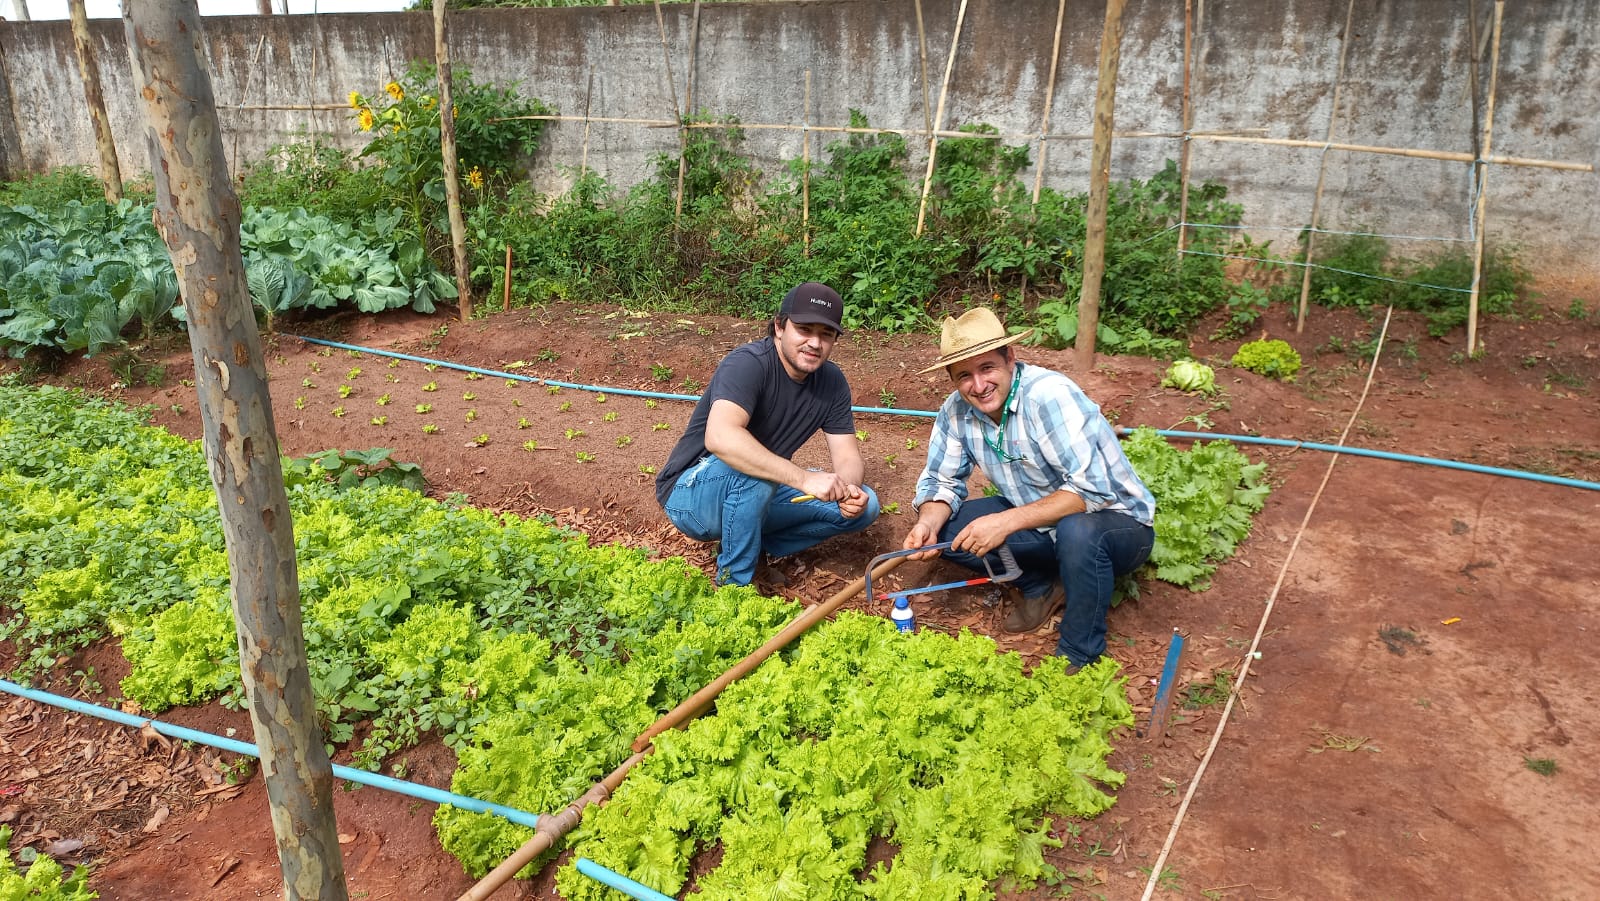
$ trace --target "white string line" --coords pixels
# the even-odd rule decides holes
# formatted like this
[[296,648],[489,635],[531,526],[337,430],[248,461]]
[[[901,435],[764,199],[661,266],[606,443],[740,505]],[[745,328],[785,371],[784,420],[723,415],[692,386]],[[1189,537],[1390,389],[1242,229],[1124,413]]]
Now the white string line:
[[1182,254],[1205,256],[1283,266],[1308,267],[1363,278],[1403,285],[1422,287],[1442,291],[1470,294],[1471,288],[1460,288],[1408,281],[1374,274],[1342,269],[1318,264],[1282,259],[1258,258],[1232,254],[1223,254],[1185,249]]
[[[1227,701],[1209,745],[1189,785],[1159,856],[1153,865],[1141,901],[1150,901],[1187,811],[1220,740],[1258,649],[1287,572],[1340,455],[1334,452],[1330,458],[1322,480],[1307,509],[1292,542],[1267,601],[1259,624],[1249,649],[1245,654],[1238,674],[1230,690]],[[1355,422],[1368,395],[1377,368],[1393,309],[1392,304],[1388,309],[1376,345],[1364,388],[1337,442],[1342,446]]]
[[1471,242],[1472,238],[1461,238],[1438,236],[1395,234],[1357,231],[1346,231],[1322,228],[1312,228],[1305,226],[1237,225],[1213,223],[1185,222],[1178,224],[1192,228],[1208,228],[1234,230],[1312,232],[1323,235],[1376,237],[1391,239],[1450,242]]

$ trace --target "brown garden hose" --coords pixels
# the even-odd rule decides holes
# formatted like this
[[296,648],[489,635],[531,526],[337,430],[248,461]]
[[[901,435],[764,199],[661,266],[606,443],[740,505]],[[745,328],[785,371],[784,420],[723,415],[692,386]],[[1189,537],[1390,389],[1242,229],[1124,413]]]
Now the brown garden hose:
[[[867,579],[863,577],[855,580],[831,598],[808,609],[756,650],[662,717],[635,739],[631,749],[638,753],[650,745],[655,736],[695,718],[708,709],[718,694],[730,684],[746,675],[771,655],[784,647],[834,611],[840,606],[863,591]],[[889,559],[871,573],[874,579],[889,573],[908,558],[903,556]]]
[[[633,743],[634,754],[560,813],[540,818],[534,835],[511,856],[459,897],[458,901],[484,901],[536,857],[552,848],[558,840],[577,827],[587,805],[605,802],[620,785],[630,770],[653,751],[652,739],[666,730],[677,727],[698,716],[710,707],[717,695],[730,684],[754,670],[759,664],[864,590],[866,579],[864,575],[827,600],[806,610],[764,644],[650,726]],[[903,556],[888,559],[870,573],[876,579],[890,573],[908,558]]]

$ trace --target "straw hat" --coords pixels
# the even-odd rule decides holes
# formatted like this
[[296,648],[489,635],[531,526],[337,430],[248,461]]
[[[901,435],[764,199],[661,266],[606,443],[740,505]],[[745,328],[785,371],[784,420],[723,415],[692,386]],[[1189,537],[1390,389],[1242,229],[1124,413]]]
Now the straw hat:
[[946,318],[943,324],[940,345],[940,356],[934,364],[920,371],[919,375],[945,368],[954,363],[974,357],[1027,338],[1034,330],[1030,328],[1016,334],[1008,335],[1003,324],[991,310],[979,307],[971,310],[956,318]]

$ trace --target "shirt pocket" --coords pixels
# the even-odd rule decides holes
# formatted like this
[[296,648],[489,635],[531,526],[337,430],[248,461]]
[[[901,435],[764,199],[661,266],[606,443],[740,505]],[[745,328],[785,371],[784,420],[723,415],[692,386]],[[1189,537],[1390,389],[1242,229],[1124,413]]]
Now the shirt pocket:
[[1060,487],[1063,480],[1059,479],[1039,465],[1029,457],[1009,464],[1009,468],[1023,485],[1035,490],[1042,496]]

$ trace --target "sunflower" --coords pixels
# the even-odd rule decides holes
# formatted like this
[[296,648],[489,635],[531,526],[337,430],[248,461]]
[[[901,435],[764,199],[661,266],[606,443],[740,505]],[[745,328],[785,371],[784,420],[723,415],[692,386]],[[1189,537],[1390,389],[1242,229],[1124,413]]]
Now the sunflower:
[[466,174],[466,180],[470,187],[477,190],[482,190],[484,183],[484,178],[481,169],[477,166],[473,166],[470,171]]
[[396,82],[391,81],[385,86],[385,90],[395,102],[401,102],[404,98],[404,92],[402,87]]
[[349,104],[352,109],[358,109],[362,106],[359,91],[352,90],[349,94]]
[[360,129],[365,132],[372,129],[375,123],[374,116],[371,110],[363,107],[360,111],[359,118]]

